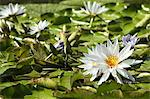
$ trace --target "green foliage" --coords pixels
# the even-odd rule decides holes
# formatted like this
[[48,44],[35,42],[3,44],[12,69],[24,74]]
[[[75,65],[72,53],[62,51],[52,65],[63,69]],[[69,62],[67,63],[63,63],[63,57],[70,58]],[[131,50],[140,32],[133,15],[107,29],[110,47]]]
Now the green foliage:
[[57,98],[53,97],[53,91],[52,90],[44,89],[42,90],[38,90],[32,91],[32,95],[27,95],[23,98],[28,99],[47,99],[47,98],[51,99],[55,99]]
[[59,25],[69,23],[71,22],[68,16],[60,16],[56,18],[53,23],[55,25]]
[[149,64],[150,66],[150,61],[145,61],[144,64],[142,64],[140,68],[139,69],[139,70],[144,71],[150,72],[148,71],[150,71],[150,67]]
[[115,82],[110,82],[112,83],[106,83],[98,87],[97,92],[97,94],[104,94],[110,91],[119,89],[121,86],[122,85],[120,85]]
[[[118,99],[122,98],[129,99],[135,98],[140,99],[148,99],[150,95],[150,50],[149,46],[150,34],[150,9],[149,4],[134,4],[122,3],[124,0],[120,0],[116,3],[112,0],[111,3],[105,2],[101,2],[102,0],[89,0],[92,1],[96,1],[102,4],[109,9],[107,12],[101,14],[94,17],[85,15],[78,12],[83,5],[83,1],[82,3],[81,0],[65,0],[57,4],[25,4],[26,10],[26,14],[16,17],[17,22],[11,18],[5,19],[14,23],[13,24],[11,31],[6,33],[6,32],[0,34],[0,98],[3,97],[7,99],[15,98],[36,99],[57,99],[55,98],[65,99]],[[91,48],[100,42],[105,44],[108,39],[112,40],[117,37],[119,40],[119,44],[122,49],[123,46],[121,42],[123,36],[130,34],[134,35],[136,32],[139,39],[137,43],[134,48],[135,50],[130,58],[144,61],[142,63],[133,65],[128,71],[135,77],[136,81],[132,83],[125,79],[123,79],[124,84],[117,84],[111,76],[108,81],[103,83],[102,85],[98,86],[97,83],[100,78],[96,78],[94,81],[90,81],[91,75],[83,75],[84,70],[78,68],[79,65],[81,65],[80,58],[83,57],[83,53],[88,52],[87,48]],[[43,30],[38,38],[34,35],[29,34],[31,26],[32,26],[40,20],[46,20],[50,23],[48,27]],[[42,11],[39,9],[44,9]]]

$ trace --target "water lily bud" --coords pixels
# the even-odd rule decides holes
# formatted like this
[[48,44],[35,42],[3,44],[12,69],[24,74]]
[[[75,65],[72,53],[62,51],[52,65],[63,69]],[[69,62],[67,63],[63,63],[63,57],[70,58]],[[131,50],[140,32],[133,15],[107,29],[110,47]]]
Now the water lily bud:
[[61,42],[62,40],[65,44],[67,40],[65,33],[64,32],[60,32],[60,36]]
[[77,32],[74,32],[69,36],[68,41],[70,42],[76,38],[77,34]]
[[33,80],[33,84],[38,84],[36,85],[42,86],[48,88],[56,88],[57,84],[56,82],[51,79],[47,78],[39,78],[35,80]]
[[35,40],[31,38],[25,38],[22,40],[30,44],[36,44],[36,40]]

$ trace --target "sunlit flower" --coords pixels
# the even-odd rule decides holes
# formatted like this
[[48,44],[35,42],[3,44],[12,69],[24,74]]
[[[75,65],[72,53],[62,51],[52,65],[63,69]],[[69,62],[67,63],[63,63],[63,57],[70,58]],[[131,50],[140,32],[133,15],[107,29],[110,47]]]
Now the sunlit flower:
[[40,36],[40,32],[46,28],[47,26],[48,28],[49,23],[49,21],[48,23],[45,19],[44,21],[40,21],[38,24],[34,24],[36,25],[31,27],[31,31],[28,33],[32,35],[36,33],[37,33],[36,37],[38,38]]
[[84,2],[84,7],[86,8],[81,8],[82,11],[89,15],[94,16],[95,16],[102,13],[107,11],[108,9],[109,8],[104,8],[106,7],[100,5],[95,2],[91,3],[93,2],[87,1],[89,2]]
[[138,38],[136,36],[138,35],[136,34],[132,36],[129,34],[127,36],[123,36],[122,41],[123,41],[123,45],[125,45],[129,44],[133,47],[137,42]]
[[16,16],[24,14],[25,10],[25,8],[24,7],[17,4],[13,5],[12,3],[9,3],[9,5],[4,7],[5,8],[1,8],[0,11],[0,18],[5,18],[13,16]]
[[[81,60],[84,64],[79,66],[80,68],[84,68],[85,72],[84,73],[85,75],[90,74],[92,75],[91,79],[89,80],[93,81],[96,77],[101,76],[101,78],[98,83],[98,85],[102,84],[102,82],[106,81],[110,75],[111,73],[112,75],[118,83],[122,83],[122,80],[120,76],[121,74],[124,77],[133,81],[135,81],[135,80],[124,68],[132,67],[130,65],[140,62],[133,59],[127,59],[133,52],[134,49],[131,49],[131,45],[126,45],[120,52],[119,50],[119,46],[117,38],[114,42],[114,45],[109,39],[107,42],[107,46],[103,44],[99,45],[98,43],[94,49],[93,47],[91,51],[90,48],[88,54],[84,54],[85,58],[84,56]],[[117,74],[119,73],[120,75]]]
[[3,19],[1,19],[0,22],[0,33],[3,33],[5,31],[11,31],[12,23],[12,22],[7,21]]

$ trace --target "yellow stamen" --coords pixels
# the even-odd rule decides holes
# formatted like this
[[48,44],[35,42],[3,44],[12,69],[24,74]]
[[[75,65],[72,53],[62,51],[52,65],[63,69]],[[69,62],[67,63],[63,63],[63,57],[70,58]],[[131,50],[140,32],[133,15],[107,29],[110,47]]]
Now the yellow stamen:
[[118,60],[119,60],[117,56],[112,56],[114,55],[107,57],[107,59],[105,61],[107,64],[109,68],[113,68],[114,67],[118,64]]

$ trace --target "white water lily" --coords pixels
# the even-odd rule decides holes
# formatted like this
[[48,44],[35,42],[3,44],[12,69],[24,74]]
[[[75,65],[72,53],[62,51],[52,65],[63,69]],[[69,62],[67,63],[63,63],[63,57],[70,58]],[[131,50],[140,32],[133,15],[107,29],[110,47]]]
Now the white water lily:
[[4,7],[5,8],[1,8],[0,11],[0,18],[5,18],[13,16],[16,16],[24,14],[25,10],[25,8],[24,7],[17,4],[13,5],[12,3],[9,3],[9,5]]
[[37,33],[37,39],[40,35],[40,33],[39,32],[43,30],[47,27],[48,27],[49,23],[49,21],[48,23],[45,19],[44,21],[40,21],[38,24],[34,24],[36,25],[31,27],[31,31],[28,33],[32,35],[36,33]]
[[84,7],[86,8],[82,8],[80,9],[88,15],[95,16],[102,13],[107,11],[108,9],[109,8],[104,8],[106,7],[100,5],[95,2],[91,3],[93,2],[87,1],[89,2],[84,2]]
[[[135,64],[137,61],[133,59],[127,59],[133,52],[134,49],[131,49],[131,45],[126,45],[120,52],[119,49],[118,39],[116,39],[112,45],[112,43],[109,39],[107,42],[107,45],[101,44],[100,46],[98,43],[94,49],[93,47],[91,51],[90,49],[88,54],[84,54],[85,58],[84,56],[81,60],[84,64],[79,66],[80,68],[84,68],[85,72],[84,73],[85,75],[90,74],[92,75],[91,79],[89,80],[93,81],[96,77],[101,76],[101,78],[98,83],[98,85],[102,84],[102,82],[106,81],[109,77],[111,73],[112,75],[118,83],[123,83],[121,77],[119,76],[122,75],[124,77],[133,81],[135,81],[134,77],[133,77],[123,68],[127,68],[132,67],[129,65]],[[120,75],[118,75],[119,72]]]

